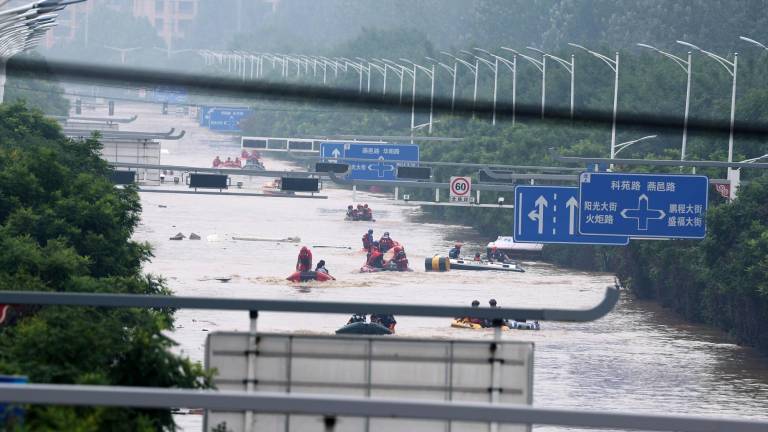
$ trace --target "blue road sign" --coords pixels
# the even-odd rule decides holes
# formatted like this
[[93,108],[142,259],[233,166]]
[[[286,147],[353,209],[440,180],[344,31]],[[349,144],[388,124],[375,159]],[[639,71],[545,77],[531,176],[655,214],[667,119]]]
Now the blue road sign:
[[579,213],[579,203],[578,198],[579,188],[575,187],[525,186],[516,186],[515,191],[515,199],[514,206],[515,214],[513,235],[515,242],[528,243],[554,243],[577,244],[626,245],[630,242],[628,236],[597,236],[580,234],[578,229]]
[[[419,156],[419,145],[411,144],[359,143],[351,142],[322,142],[321,147],[321,156],[325,158],[338,159],[339,162],[349,164],[351,168],[346,178],[354,180],[396,180],[397,166],[418,166]],[[372,161],[348,161],[344,159],[369,159]],[[394,160],[405,161],[393,163],[388,161]]]
[[672,238],[687,238],[702,239],[706,233],[706,215],[708,200],[708,180],[707,176],[606,173],[581,173],[580,178],[580,206],[579,229],[582,234],[603,235],[627,235],[631,237]]
[[154,95],[154,100],[161,103],[164,102],[178,104],[185,104],[188,100],[188,94],[186,89],[178,87],[159,86],[155,88]]
[[206,107],[206,115],[208,116],[207,123],[208,128],[214,131],[237,132],[241,132],[240,121],[252,113],[249,107]]

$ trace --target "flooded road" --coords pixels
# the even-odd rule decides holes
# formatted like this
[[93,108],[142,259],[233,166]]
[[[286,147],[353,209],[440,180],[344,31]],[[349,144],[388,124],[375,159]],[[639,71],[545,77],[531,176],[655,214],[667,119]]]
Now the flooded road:
[[[465,256],[482,250],[488,240],[467,227],[417,222],[420,213],[418,207],[393,203],[387,196],[358,193],[356,202],[366,202],[374,209],[375,223],[343,221],[345,208],[353,203],[351,191],[324,186],[324,199],[295,199],[275,197],[244,197],[142,193],[143,217],[134,239],[150,242],[156,256],[144,270],[165,276],[175,294],[189,296],[358,301],[453,305],[468,305],[474,298],[485,304],[493,297],[503,306],[525,307],[590,308],[601,300],[606,286],[613,283],[613,275],[571,271],[536,262],[525,262],[526,273],[469,272],[425,273],[423,267],[424,258],[438,252],[444,256],[455,240],[466,242]],[[651,412],[768,417],[768,361],[750,350],[728,343],[722,334],[707,328],[684,323],[654,305],[635,301],[625,294],[613,312],[599,321],[580,324],[543,322],[541,332],[506,332],[502,337],[535,342],[534,404],[543,407],[562,407]],[[215,155],[236,157],[238,146],[211,148],[209,143],[223,139],[197,127],[193,120],[159,114],[158,106],[131,106],[140,119],[123,130],[161,130],[179,126],[188,133],[181,141],[164,143],[163,163],[208,166]],[[248,320],[246,312],[199,311],[179,310],[173,338],[180,344],[179,349],[194,360],[203,361],[205,337],[211,331],[248,330]],[[365,259],[360,239],[369,226],[377,238],[386,231],[405,246],[414,273],[360,274],[359,269]],[[347,316],[286,313],[262,313],[259,318],[260,331],[331,333],[346,322]],[[399,316],[397,330],[400,336],[455,338],[491,338],[492,332],[450,328],[449,320]],[[328,283],[292,284],[284,280],[293,270],[300,246],[312,246],[315,262],[323,258],[337,281]],[[256,242],[231,240],[232,235],[271,238],[301,237],[301,243]],[[201,416],[177,416],[177,421],[187,430],[200,430]],[[168,241],[176,232],[201,234],[202,241]],[[266,159],[266,169],[296,169],[282,162]],[[255,179],[244,186],[256,192],[267,179]],[[232,277],[228,283],[219,283],[214,277]],[[563,430],[537,426],[536,431]],[[214,234],[219,241],[206,240]]]

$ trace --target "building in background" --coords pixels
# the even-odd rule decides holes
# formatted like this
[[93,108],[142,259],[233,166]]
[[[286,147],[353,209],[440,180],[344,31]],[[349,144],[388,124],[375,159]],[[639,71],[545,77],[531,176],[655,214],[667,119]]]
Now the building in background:
[[133,0],[132,12],[135,17],[143,17],[148,19],[169,48],[175,45],[175,41],[184,38],[190,34],[194,22],[198,15],[199,5],[200,0]]

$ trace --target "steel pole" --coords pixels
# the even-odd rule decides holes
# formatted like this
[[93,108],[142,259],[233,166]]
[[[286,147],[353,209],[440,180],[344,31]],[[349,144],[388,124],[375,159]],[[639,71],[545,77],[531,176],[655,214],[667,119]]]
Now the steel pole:
[[370,93],[371,83],[371,67],[370,63],[369,63],[367,71],[367,93],[371,94]]
[[689,110],[689,106],[691,90],[691,76],[692,66],[691,62],[692,56],[690,50],[688,53],[687,74],[686,97],[685,101],[684,124],[683,134],[682,138],[681,155],[681,160],[685,160],[686,153],[687,135],[688,122]]
[[610,159],[614,159],[615,155],[616,131],[617,108],[618,94],[619,65],[619,54],[620,53],[616,52],[615,57],[615,76],[614,89],[613,108],[612,123],[611,140],[610,155]]
[[512,62],[513,64],[513,70],[512,93],[512,126],[515,127],[516,117],[516,75],[517,71],[516,62],[516,56],[513,56]]
[[434,100],[435,86],[435,65],[432,65],[432,72],[431,79],[432,77],[431,90],[430,104],[429,125],[428,131],[430,135],[432,133],[433,125]]
[[403,98],[403,88],[404,84],[405,68],[404,66],[401,66],[400,82],[399,99],[399,103],[402,104]]
[[474,88],[473,99],[473,118],[475,118],[475,111],[477,99],[478,82],[479,72],[479,60],[477,60],[476,59],[474,72],[475,72]]
[[[733,162],[733,154],[734,134],[735,112],[736,93],[737,73],[737,69],[738,53],[734,53],[733,69],[732,90],[731,104],[730,125],[729,143],[728,152],[728,163]],[[727,175],[728,173],[727,177],[730,181],[733,170],[729,166]]]
[[413,136],[415,125],[415,105],[416,83],[416,72],[417,70],[415,64],[413,67],[412,91],[412,106],[411,129],[411,133]]
[[545,115],[545,111],[546,89],[546,56],[542,56],[542,79],[541,102],[541,118],[544,119]]
[[492,125],[496,125],[496,111],[497,101],[498,79],[499,61],[497,57],[495,60],[494,79],[493,101],[492,120]]
[[386,95],[387,83],[387,66],[385,63],[384,67],[383,76],[383,86],[382,95]]
[[3,103],[4,99],[4,92],[6,80],[6,62],[4,59],[0,59],[0,103]]
[[570,117],[572,121],[574,117],[574,111],[575,77],[575,57],[572,53],[571,58],[571,70],[570,93]]
[[455,100],[456,90],[457,80],[458,62],[454,62],[453,81],[452,93],[451,108],[451,113],[454,114],[455,110]]

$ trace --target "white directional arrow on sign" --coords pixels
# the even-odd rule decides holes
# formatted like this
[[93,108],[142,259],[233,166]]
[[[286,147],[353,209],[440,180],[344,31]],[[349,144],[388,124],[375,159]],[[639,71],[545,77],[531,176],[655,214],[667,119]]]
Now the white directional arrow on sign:
[[341,154],[338,148],[334,148],[331,154],[333,157],[334,158],[339,158],[340,154]]
[[575,235],[575,227],[576,209],[578,208],[579,204],[575,197],[571,197],[566,203],[566,207],[568,207],[569,211],[569,235]]
[[538,221],[538,233],[543,235],[544,215],[544,208],[548,206],[548,201],[543,196],[539,196],[535,202],[537,209],[530,212],[527,216],[533,221]]
[[652,219],[663,219],[666,215],[665,211],[658,209],[649,209],[648,198],[644,193],[639,197],[638,204],[638,208],[634,209],[623,209],[620,213],[623,218],[630,219],[637,219],[638,226],[638,230],[648,230],[648,221]]

